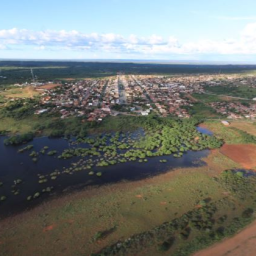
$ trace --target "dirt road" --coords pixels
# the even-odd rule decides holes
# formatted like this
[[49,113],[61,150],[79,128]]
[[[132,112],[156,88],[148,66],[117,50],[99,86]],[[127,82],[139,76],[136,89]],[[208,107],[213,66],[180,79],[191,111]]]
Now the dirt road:
[[194,256],[255,256],[256,254],[256,221],[249,226],[233,237],[225,240],[224,241],[206,249],[198,252],[193,255]]

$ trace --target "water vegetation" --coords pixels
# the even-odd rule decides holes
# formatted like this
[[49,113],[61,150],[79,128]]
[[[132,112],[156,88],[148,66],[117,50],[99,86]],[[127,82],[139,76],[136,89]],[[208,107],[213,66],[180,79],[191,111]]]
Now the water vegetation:
[[4,140],[4,144],[8,146],[9,145],[18,145],[26,143],[32,140],[33,140],[34,136],[34,134],[32,133],[26,133],[24,134],[11,136],[8,138]]

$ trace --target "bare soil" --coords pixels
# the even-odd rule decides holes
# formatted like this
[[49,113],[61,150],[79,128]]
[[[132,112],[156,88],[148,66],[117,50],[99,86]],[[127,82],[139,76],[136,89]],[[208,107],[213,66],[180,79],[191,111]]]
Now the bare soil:
[[220,152],[235,162],[241,165],[241,167],[245,168],[246,169],[252,169],[256,168],[256,145],[250,144],[242,144],[230,145],[226,144],[221,148]]
[[38,87],[38,89],[44,89],[49,90],[55,88],[59,86],[61,86],[61,84],[57,84],[51,83],[50,84],[46,84],[42,86]]

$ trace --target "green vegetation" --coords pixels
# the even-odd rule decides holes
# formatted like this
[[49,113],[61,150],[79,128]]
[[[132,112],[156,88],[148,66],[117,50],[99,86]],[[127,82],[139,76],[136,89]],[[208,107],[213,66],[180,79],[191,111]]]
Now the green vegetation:
[[36,192],[33,197],[34,199],[39,197],[40,196],[40,192]]
[[249,134],[246,132],[233,127],[229,128],[239,133],[239,137],[243,142],[244,143],[249,143],[247,144],[251,143],[256,144],[256,136],[254,136],[250,134]]
[[57,152],[56,150],[51,150],[53,151],[49,151],[47,154],[48,156],[52,156],[58,153]]
[[251,72],[256,69],[256,67],[252,65],[247,66],[243,65],[242,66],[236,65],[237,66],[221,65],[190,65],[168,64],[164,63],[160,64],[156,63],[118,63],[84,62],[59,62],[37,61],[38,62],[30,61],[1,61],[0,66],[3,76],[8,78],[0,81],[0,85],[13,84],[26,81],[31,83],[31,66],[34,70],[34,74],[41,80],[57,80],[74,79],[104,77],[116,75],[119,72],[124,72],[127,74],[157,74],[161,75],[180,74],[196,74],[200,73],[211,74],[216,74],[221,69],[223,73],[236,73]]
[[1,108],[0,115],[1,118],[7,117],[17,119],[21,119],[30,116],[34,113],[35,107],[38,103],[38,99],[21,99],[13,101],[8,101],[8,102],[5,106]]
[[232,84],[233,85],[213,86],[205,86],[205,90],[212,93],[219,95],[227,95],[235,97],[243,98],[252,99],[255,97],[256,97],[256,89],[248,86],[244,86],[240,85],[241,86],[235,86]]
[[246,132],[234,127],[230,126],[225,126],[219,121],[207,121],[203,123],[207,126],[207,128],[210,130],[214,133],[216,137],[222,140],[225,140],[226,143],[231,144],[239,144],[256,143],[256,137]]
[[6,200],[6,196],[0,196],[0,201],[5,201]]
[[33,145],[27,145],[27,146],[18,150],[19,153],[21,153],[25,151],[27,151],[33,148]]
[[27,133],[25,134],[24,134],[12,136],[4,140],[4,144],[7,145],[18,145],[26,143],[32,140],[33,140],[34,136],[34,134],[32,133]]
[[224,100],[220,97],[221,96],[208,94],[202,93],[203,94],[195,93],[191,95],[193,96],[193,97],[199,101],[204,103],[219,102]]
[[198,119],[219,118],[222,116],[216,112],[213,108],[202,102],[196,102],[192,104],[194,105],[192,106],[184,106],[183,108],[187,110],[191,116]]
[[[247,208],[246,204],[232,216],[222,215],[224,208],[231,209],[235,206],[227,197],[217,201],[212,201],[211,197],[200,201],[199,206],[195,209],[187,212],[180,217],[153,228],[151,230],[135,235],[124,241],[120,241],[103,249],[98,253],[94,254],[94,256],[98,255],[135,254],[143,250],[151,250],[152,256],[155,251],[167,251],[171,250],[174,244],[176,248],[172,250],[172,255],[191,255],[192,253],[226,237],[232,235],[239,230],[252,221],[253,214],[256,207],[255,200],[253,193],[256,187],[256,177],[248,178],[242,177],[231,171],[226,171],[215,180],[227,191],[229,191],[241,202],[246,199],[251,207]],[[186,243],[181,242],[185,239]]]
[[[189,150],[199,151],[198,150],[218,148],[222,145],[222,141],[217,139],[213,136],[202,134],[196,130],[197,120],[190,119],[186,120],[177,120],[165,118],[165,119],[154,116],[147,118],[136,118],[137,122],[135,122],[145,129],[143,130],[138,130],[137,134],[116,132],[111,134],[106,134],[77,140],[80,143],[85,143],[87,147],[78,147],[66,149],[57,157],[61,159],[67,159],[75,157],[98,156],[98,158],[94,160],[90,158],[86,160],[82,163],[78,162],[75,166],[65,170],[65,172],[71,173],[74,171],[79,171],[83,169],[89,169],[94,166],[103,167],[131,161],[147,162],[147,157],[153,157],[173,154],[174,157],[180,157]],[[167,162],[164,158],[159,161],[163,163]],[[101,126],[106,127],[106,122]],[[114,129],[119,128],[118,125]],[[118,124],[119,120],[115,122]]]

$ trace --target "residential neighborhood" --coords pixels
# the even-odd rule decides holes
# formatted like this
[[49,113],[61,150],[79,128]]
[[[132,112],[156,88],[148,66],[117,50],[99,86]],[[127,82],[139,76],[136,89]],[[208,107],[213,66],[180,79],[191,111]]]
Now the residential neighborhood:
[[[70,81],[48,82],[17,84],[14,86],[21,87],[33,86],[36,91],[41,95],[40,107],[35,110],[35,114],[40,115],[47,112],[60,114],[62,119],[73,116],[81,116],[88,121],[95,121],[100,122],[106,117],[110,115],[114,116],[119,115],[139,115],[146,116],[153,112],[158,115],[163,117],[170,116],[182,118],[188,118],[192,115],[190,110],[199,102],[198,95],[202,98],[214,98],[204,103],[203,108],[211,108],[217,115],[230,119],[250,119],[254,120],[256,116],[256,80],[255,76],[224,75],[220,74],[212,75],[160,76],[148,75],[130,75],[119,73],[117,75],[104,78],[88,79]],[[236,90],[240,90],[242,95],[236,96]]]

